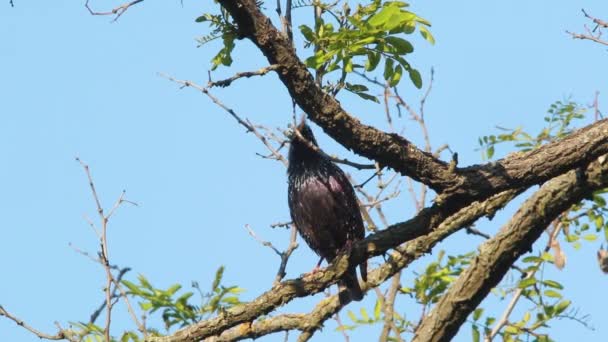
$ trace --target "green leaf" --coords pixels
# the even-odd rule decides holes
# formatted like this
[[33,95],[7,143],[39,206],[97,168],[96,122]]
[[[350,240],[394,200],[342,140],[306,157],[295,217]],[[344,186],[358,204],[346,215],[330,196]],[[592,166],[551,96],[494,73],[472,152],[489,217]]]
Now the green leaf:
[[407,11],[400,10],[395,14],[384,24],[383,28],[393,34],[401,32],[408,33],[408,34],[413,32],[413,30],[409,31],[412,26],[415,30],[415,21],[418,17],[411,12]]
[[227,292],[230,293],[235,294],[239,294],[245,291],[245,289],[237,286],[232,286],[230,287],[229,287]]
[[186,292],[188,293],[185,293],[179,297],[177,298],[176,302],[187,302],[187,300],[195,293],[191,292]]
[[409,72],[409,76],[414,85],[419,89],[422,87],[422,79],[420,74],[418,70],[411,68],[407,71]]
[[473,320],[476,321],[480,318],[484,310],[483,308],[478,308],[474,310],[473,315]]
[[555,314],[558,315],[568,308],[571,303],[571,301],[569,300],[564,300],[555,305]]
[[541,259],[544,261],[553,262],[554,260],[554,258],[552,254],[548,252],[543,252],[541,256]]
[[229,296],[222,299],[221,302],[229,304],[238,304],[240,302],[238,298],[233,296]]
[[352,59],[350,58],[344,60],[344,66],[343,68],[346,73],[351,73],[353,70],[353,66]]
[[150,310],[153,306],[154,305],[150,302],[140,302],[139,305],[142,310],[146,311]]
[[537,342],[549,342],[551,341],[547,335],[539,335],[536,341]]
[[140,282],[142,286],[143,287],[150,290],[153,290],[153,288],[151,284],[146,278],[146,277],[140,274],[138,277],[137,277]]
[[370,89],[366,86],[361,84],[352,84],[348,82],[346,82],[345,87],[348,90],[354,92],[362,92],[367,91]]
[[602,227],[604,226],[604,218],[601,214],[594,219],[594,221],[595,225],[598,230]]
[[171,296],[177,292],[182,286],[179,284],[175,284],[168,289],[165,291],[167,292],[169,296]]
[[547,286],[550,287],[558,289],[563,289],[563,286],[558,282],[551,280],[543,280],[542,283]]
[[428,29],[424,26],[420,26],[419,29],[422,36],[422,37],[430,43],[434,45],[435,44],[435,40],[433,36]]
[[517,327],[512,325],[510,325],[506,327],[505,330],[506,333],[515,335],[519,334],[521,330]]
[[540,257],[536,256],[528,256],[522,259],[522,261],[526,263],[533,263],[542,262],[542,259]]
[[216,271],[216,274],[213,282],[211,287],[212,291],[215,291],[218,287],[222,279],[224,270],[224,266],[220,266]]
[[374,308],[374,318],[375,320],[379,320],[380,318],[382,306],[382,301],[377,299]]
[[492,145],[488,147],[486,151],[487,159],[491,159],[494,155],[495,151],[495,149],[494,145]]
[[384,24],[389,21],[389,20],[393,15],[397,15],[400,11],[400,9],[396,6],[390,6],[390,5],[382,8],[382,10],[376,14],[370,17],[367,21],[368,24],[376,27]]
[[360,310],[360,312],[364,321],[370,321],[370,318],[365,308],[362,307]]
[[566,238],[567,242],[574,242],[579,240],[579,237],[578,236],[573,234],[568,234],[570,235],[566,235]]
[[380,102],[377,97],[366,93],[359,92],[355,92],[355,94],[366,100],[372,101],[376,103],[380,103]]
[[602,196],[594,194],[593,196],[593,200],[597,205],[601,207],[605,207],[606,205],[606,201]]
[[411,53],[415,50],[414,49],[411,43],[404,39],[397,37],[393,36],[385,37],[385,41],[394,47],[397,53],[402,55],[404,54]]
[[300,25],[299,27],[300,31],[304,37],[308,42],[314,42],[315,38],[315,34],[313,30],[309,27],[305,25]]
[[401,78],[403,71],[403,69],[401,65],[397,65],[392,76],[390,82],[389,80],[389,85],[392,87],[396,86],[399,82]]
[[390,59],[386,59],[385,64],[384,74],[383,75],[385,80],[387,80],[387,81],[391,79],[394,72],[393,69],[393,60],[389,58]]
[[597,240],[597,235],[593,234],[586,234],[588,235],[584,235],[583,238],[585,240],[590,241],[592,242]]
[[347,314],[351,320],[351,321],[355,322],[359,321],[358,320],[355,314],[350,310],[348,310]]
[[365,68],[366,71],[371,71],[375,70],[375,69],[379,63],[381,58],[380,53],[376,52],[368,52],[367,57],[368,57],[366,61]]
[[529,279],[525,279],[519,282],[518,287],[523,289],[524,288],[535,285],[537,281],[536,278],[527,278]]
[[552,290],[546,290],[545,292],[544,290],[544,295],[548,297],[555,298],[561,298],[562,296],[559,292]]
[[476,325],[472,325],[472,338],[473,342],[479,342],[480,340],[480,333],[477,326]]
[[139,295],[143,293],[137,285],[131,282],[126,280],[124,280],[120,281],[127,287],[132,294]]

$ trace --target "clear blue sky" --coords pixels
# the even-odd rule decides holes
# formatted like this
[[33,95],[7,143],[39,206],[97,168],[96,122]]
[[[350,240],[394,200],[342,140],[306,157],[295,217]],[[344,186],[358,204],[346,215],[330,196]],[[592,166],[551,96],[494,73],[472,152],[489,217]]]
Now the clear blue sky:
[[[268,228],[270,223],[287,220],[285,169],[281,164],[256,157],[255,152],[265,153],[264,146],[205,97],[190,89],[179,90],[177,85],[156,75],[160,72],[205,84],[210,60],[219,47],[214,43],[196,49],[195,37],[207,33],[207,26],[193,22],[204,11],[215,11],[212,1],[146,1],[130,10],[115,24],[108,17],[91,17],[79,1],[45,1],[34,3],[16,0],[14,9],[5,1],[0,4],[0,167],[0,304],[38,329],[54,333],[54,320],[66,326],[69,321],[85,320],[103,299],[103,269],[73,251],[67,243],[94,253],[99,246],[83,215],[95,217],[95,209],[83,171],[73,158],[78,156],[90,165],[103,203],[109,207],[124,188],[139,207],[123,206],[110,223],[110,258],[113,263],[134,268],[131,279],[139,272],[159,287],[179,282],[187,287],[193,279],[208,287],[217,266],[226,265],[226,283],[246,287],[245,299],[251,299],[270,286],[278,264],[277,256],[254,241],[242,227],[249,223],[261,237],[282,246],[287,242],[288,233]],[[586,22],[579,9],[608,18],[608,3],[599,0],[570,2],[540,1],[465,2],[423,1],[412,3],[412,10],[431,21],[437,44],[433,47],[417,38],[412,61],[427,80],[431,66],[436,70],[436,81],[425,112],[434,146],[446,143],[459,153],[461,166],[481,162],[476,138],[492,132],[495,125],[514,127],[522,125],[535,132],[543,125],[542,117],[551,102],[568,98],[587,104],[598,90],[603,104],[608,93],[605,47],[571,39],[564,30],[581,31]],[[583,314],[589,314],[596,331],[590,331],[570,321],[555,321],[554,337],[559,341],[607,341],[605,279],[594,261],[599,242],[576,251],[567,248],[568,264],[564,272],[547,271],[547,275],[566,284],[565,294]],[[283,126],[290,121],[290,100],[276,76],[240,81],[229,88],[214,93],[243,116],[263,125]],[[213,74],[214,80],[268,64],[249,42],[238,42],[233,69],[219,69]],[[382,126],[382,107],[344,96],[342,104],[364,121]],[[317,258],[302,244],[288,267],[289,278],[311,270]],[[37,341],[35,337],[6,319],[0,319],[0,341]],[[393,223],[409,218],[413,209],[406,195],[386,213]],[[474,249],[479,240],[460,234],[453,241],[442,246],[450,252]],[[490,232],[502,225],[516,206],[511,206],[489,223],[477,226]],[[351,336],[351,341],[376,340],[376,329],[362,329]],[[318,131],[320,142],[329,152],[350,155]],[[409,120],[400,121],[406,136],[420,143],[416,126]],[[301,299],[279,312],[304,311],[315,302]],[[315,341],[331,341],[338,337],[331,321]],[[400,91],[414,102],[422,93],[404,82]],[[373,306],[373,294],[362,303],[351,304],[350,310]],[[466,324],[456,341],[468,341],[470,328]],[[118,316],[115,332],[128,324],[128,317]],[[94,6],[110,6],[104,1],[92,1]],[[405,303],[396,309],[403,313],[409,310]],[[411,280],[410,272],[402,281],[406,286]],[[366,179],[367,173],[356,173],[357,178]],[[309,15],[309,8],[295,14]],[[267,338],[272,341],[282,339],[279,335]],[[298,50],[305,57],[311,50]],[[505,303],[493,307],[501,311]]]

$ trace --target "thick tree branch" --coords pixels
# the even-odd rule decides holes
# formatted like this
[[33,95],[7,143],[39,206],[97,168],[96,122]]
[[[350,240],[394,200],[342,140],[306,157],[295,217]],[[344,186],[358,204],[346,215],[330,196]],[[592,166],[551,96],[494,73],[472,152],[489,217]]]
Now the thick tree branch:
[[[227,310],[217,317],[193,325],[177,332],[173,336],[159,337],[150,337],[148,341],[196,341],[208,337],[220,335],[229,329],[243,323],[252,324],[261,315],[266,314],[297,297],[301,297],[316,293],[335,283],[347,269],[349,263],[359,263],[369,256],[382,254],[392,248],[398,252],[392,254],[390,260],[379,268],[371,272],[364,290],[381,284],[413,261],[431,250],[434,245],[456,231],[474,222],[482,216],[491,216],[524,189],[504,191],[486,200],[465,205],[453,215],[446,214],[445,207],[435,205],[425,209],[416,217],[406,222],[392,226],[385,230],[370,236],[354,245],[350,255],[341,255],[327,268],[301,278],[284,281],[251,302]],[[266,328],[262,329],[244,330],[249,332],[242,338],[262,336],[260,334],[293,329],[293,316],[289,316],[284,325],[271,321],[264,323]],[[562,199],[558,203],[579,201],[592,190],[604,187],[605,183],[588,183],[584,196],[576,192],[569,193],[572,197],[565,196],[563,191],[558,192]],[[335,301],[335,305],[331,305],[323,308],[323,315],[315,315],[326,320],[347,303],[340,303],[337,296],[327,300]],[[311,320],[306,320],[307,328],[302,329],[308,335],[313,334],[321,325],[322,321],[314,324],[314,329],[310,328]],[[599,174],[592,167],[588,174]],[[396,248],[400,241],[410,241]],[[491,248],[490,251],[498,250],[495,246]],[[513,264],[509,261],[506,268]],[[541,220],[538,215],[533,218]]]
[[468,316],[494,287],[498,284],[514,262],[522,255],[531,249],[534,242],[538,239],[549,224],[561,213],[599,189],[604,188],[608,185],[608,166],[605,162],[605,157],[601,157],[584,169],[573,170],[548,182],[523,204],[507,225],[494,237],[481,245],[479,254],[473,261],[470,266],[456,281],[420,325],[412,341],[448,341],[457,333],[459,328]]
[[323,92],[316,83],[305,65],[301,62],[288,38],[275,28],[257,6],[255,0],[243,0],[235,1],[221,0],[221,5],[229,11],[238,25],[239,32],[243,38],[248,38],[256,44],[271,63],[279,65],[278,75],[296,102],[308,115],[310,119],[321,126],[326,132],[344,146],[363,156],[378,161],[381,165],[390,167],[426,183],[432,184],[437,191],[446,187],[445,181],[454,176],[446,174],[448,170],[447,164],[418,149],[408,141],[396,134],[387,134],[373,127],[364,125],[347,113],[333,97]]
[[228,10],[237,24],[241,37],[250,39],[261,51],[272,65],[278,65],[278,75],[294,100],[308,115],[310,119],[322,127],[324,131],[342,145],[363,156],[378,162],[427,185],[441,194],[438,201],[482,199],[492,194],[509,189],[540,184],[571,169],[585,165],[601,155],[608,153],[608,121],[602,121],[577,132],[560,142],[549,144],[531,152],[514,154],[502,160],[484,165],[476,165],[465,168],[450,168],[448,164],[421,150],[404,138],[396,134],[389,134],[363,124],[344,110],[336,99],[322,91],[307,68],[300,60],[290,42],[257,7],[255,0],[220,0],[221,5]]
[[[251,302],[228,309],[217,317],[197,323],[166,337],[149,337],[147,341],[167,342],[188,341],[197,341],[201,339],[222,334],[235,334],[230,328],[243,323],[249,324],[262,315],[267,313],[297,297],[301,297],[320,292],[328,286],[335,283],[348,268],[349,257],[352,262],[360,263],[365,257],[366,250],[375,256],[389,250],[384,248],[392,244],[388,241],[384,241],[376,236],[388,232],[389,228],[355,244],[351,255],[341,255],[327,268],[297,279],[287,280],[274,287]],[[434,245],[461,228],[471,224],[484,215],[492,218],[493,214],[521,192],[512,190],[495,195],[483,202],[474,202],[454,214],[437,221],[442,214],[439,208],[427,208],[418,216],[403,224],[415,231],[412,235],[418,234],[415,239],[395,249],[386,263],[369,273],[367,283],[361,288],[365,291],[381,284],[412,262],[430,251]],[[312,313],[319,321],[307,320],[305,327],[293,328],[295,316],[291,315],[287,317],[284,325],[269,321],[258,327],[255,322],[250,330],[244,328],[243,338],[257,337],[274,332],[293,329],[300,329],[312,335],[320,326],[322,322],[329,318],[348,302],[339,302],[338,294],[318,304]],[[384,234],[384,238],[392,241],[393,247],[397,246],[399,240],[392,240],[395,236]],[[267,320],[279,320],[281,315]],[[428,235],[421,235],[424,230]],[[433,225],[428,222],[438,222]]]

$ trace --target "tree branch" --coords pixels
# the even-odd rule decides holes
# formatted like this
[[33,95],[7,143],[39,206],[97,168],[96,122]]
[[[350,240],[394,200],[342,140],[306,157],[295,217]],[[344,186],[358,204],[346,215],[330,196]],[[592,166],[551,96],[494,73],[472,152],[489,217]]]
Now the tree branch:
[[[550,222],[567,209],[590,195],[596,190],[604,188],[608,185],[608,166],[598,160],[584,169],[573,170],[547,183],[523,204],[507,225],[493,238],[481,245],[479,254],[455,282],[430,313],[421,323],[412,341],[446,341],[451,339],[468,316],[494,287],[498,284],[517,258],[531,249],[533,243],[539,238]],[[606,158],[599,158],[603,162]]]
[[58,333],[54,335],[47,334],[36,329],[30,326],[22,320],[18,318],[11,314],[7,311],[0,305],[0,316],[4,316],[13,321],[18,325],[29,331],[41,339],[56,340],[62,340],[66,339],[71,341],[73,340],[70,335],[68,331],[60,329]]
[[[194,341],[221,334],[225,331],[242,323],[250,324],[259,316],[267,313],[297,297],[302,297],[319,292],[336,282],[348,268],[349,257],[352,262],[359,263],[363,261],[366,250],[371,255],[378,255],[387,251],[389,245],[396,247],[400,243],[390,234],[385,234],[390,228],[356,243],[350,255],[343,254],[339,256],[326,268],[299,278],[284,281],[250,302],[228,309],[217,317],[197,323],[178,331],[171,336],[159,337],[148,337],[147,341],[165,342]],[[427,208],[414,218],[406,223],[406,231],[410,230],[415,231],[410,235],[418,237],[397,248],[386,263],[369,273],[367,283],[362,285],[363,291],[378,286],[415,260],[430,251],[433,246],[464,226],[471,224],[483,216],[491,216],[522,191],[511,190],[500,193],[484,201],[471,203],[453,215],[444,216],[442,220],[437,219],[443,215],[439,208]],[[322,321],[306,321],[306,327],[302,329],[310,334],[320,328],[320,323],[327,319],[349,302],[340,302],[338,294],[320,302],[312,313]],[[278,331],[294,329],[291,325],[285,325],[285,330],[278,325],[268,325],[274,327],[272,331],[265,330],[266,334]],[[257,337],[262,335],[247,335],[242,338]],[[429,234],[421,236],[424,230]],[[288,321],[293,323],[292,316]],[[385,237],[379,239],[379,234]],[[276,319],[282,315],[267,320]]]
[[608,153],[608,121],[599,121],[594,125],[578,131],[559,143],[548,144],[531,152],[514,154],[505,159],[483,165],[476,165],[464,168],[452,168],[446,163],[419,149],[406,139],[396,134],[388,134],[370,126],[365,125],[345,111],[335,99],[322,91],[305,65],[301,62],[291,44],[261,11],[254,0],[219,0],[220,4],[229,12],[237,24],[241,38],[249,38],[261,51],[271,64],[280,65],[277,74],[286,87],[294,101],[305,111],[310,119],[322,127],[324,131],[342,145],[365,157],[378,162],[427,185],[441,195],[437,200],[441,202],[450,199],[461,201],[468,199],[483,199],[491,194],[510,189],[540,184],[569,170],[586,164],[603,154]]

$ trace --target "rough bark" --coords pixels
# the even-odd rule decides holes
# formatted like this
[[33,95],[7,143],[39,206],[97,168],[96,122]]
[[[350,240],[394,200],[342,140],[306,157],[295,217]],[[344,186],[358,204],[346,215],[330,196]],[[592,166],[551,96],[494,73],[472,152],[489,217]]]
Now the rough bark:
[[531,250],[533,243],[538,239],[549,224],[563,212],[586,197],[590,197],[595,190],[608,186],[608,166],[598,161],[591,164],[588,168],[573,170],[548,182],[521,206],[518,211],[496,236],[481,245],[478,256],[474,259],[469,268],[463,272],[420,325],[413,340],[417,342],[428,341],[449,341],[457,332],[468,316],[495,286],[500,282],[511,266],[520,256]]

